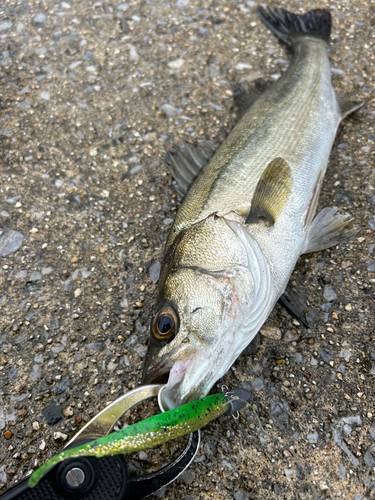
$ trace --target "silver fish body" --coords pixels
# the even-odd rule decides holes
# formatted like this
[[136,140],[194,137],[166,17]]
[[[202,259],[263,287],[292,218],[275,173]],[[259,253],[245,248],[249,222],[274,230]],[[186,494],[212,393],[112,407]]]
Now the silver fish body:
[[[166,246],[156,315],[154,319],[143,378],[148,382],[163,373],[170,373],[166,393],[166,404],[171,407],[204,396],[218,379],[223,376],[241,352],[254,338],[285,288],[300,254],[337,244],[347,227],[348,217],[335,216],[335,210],[328,209],[312,223],[321,184],[337,129],[342,118],[356,106],[341,108],[331,84],[327,37],[327,25],[322,36],[319,32],[322,15],[327,24],[328,11],[311,11],[312,20],[318,19],[311,32],[307,16],[287,27],[284,39],[293,45],[293,56],[287,72],[253,104],[215,153],[192,184],[178,212]],[[277,8],[274,12],[260,10],[265,22],[276,32],[286,12]],[[295,27],[303,23],[304,18],[307,29],[295,33]]]
[[[234,213],[248,209],[261,176],[268,164],[277,156],[285,159],[292,170],[293,190],[288,202],[273,228],[269,230],[262,224],[253,224],[245,228],[258,243],[270,265],[274,287],[273,303],[282,292],[299,256],[306,237],[306,216],[314,190],[319,178],[323,178],[332,146],[341,117],[340,109],[331,83],[327,44],[323,40],[303,38],[296,46],[291,64],[286,74],[260,97],[234,129],[191,187],[178,213],[166,248],[166,252],[179,232],[192,226],[214,213],[219,216],[233,218]],[[245,218],[234,218],[243,224]]]

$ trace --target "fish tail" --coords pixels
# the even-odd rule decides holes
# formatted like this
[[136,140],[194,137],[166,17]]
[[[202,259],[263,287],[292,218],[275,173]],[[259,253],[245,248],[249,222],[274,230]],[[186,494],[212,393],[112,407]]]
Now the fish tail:
[[329,43],[331,28],[331,15],[329,11],[325,9],[319,9],[311,10],[302,15],[292,13],[282,8],[265,8],[258,6],[257,11],[258,15],[268,28],[288,45],[292,45],[297,39],[305,36],[318,38],[323,40],[327,43]]

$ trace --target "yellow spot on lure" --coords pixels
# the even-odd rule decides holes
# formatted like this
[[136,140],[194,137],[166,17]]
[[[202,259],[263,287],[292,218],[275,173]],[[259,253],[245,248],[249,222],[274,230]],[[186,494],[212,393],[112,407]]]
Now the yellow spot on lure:
[[199,429],[214,419],[226,413],[230,415],[243,407],[246,403],[245,399],[249,398],[246,390],[240,389],[226,394],[222,393],[209,396],[139,422],[123,429],[80,446],[62,452],[48,461],[33,473],[29,479],[29,484],[31,488],[37,485],[43,475],[58,463],[68,458],[87,456],[99,457],[120,454],[124,454],[151,448]]

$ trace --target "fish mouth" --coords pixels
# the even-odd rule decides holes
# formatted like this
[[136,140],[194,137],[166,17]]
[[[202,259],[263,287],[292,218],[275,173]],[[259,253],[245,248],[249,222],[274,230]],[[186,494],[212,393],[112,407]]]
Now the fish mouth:
[[142,379],[142,384],[165,384],[168,382],[170,371],[173,365],[163,367],[163,366],[160,367],[156,366],[151,368],[147,373],[145,369]]
[[[196,350],[192,346],[184,345],[179,345],[161,361],[153,356],[151,350],[147,353],[142,378],[142,384],[166,384],[167,387],[175,393],[178,389],[188,368],[192,361]],[[173,404],[174,407],[183,404],[180,400],[177,404]],[[172,405],[168,404],[170,408]]]

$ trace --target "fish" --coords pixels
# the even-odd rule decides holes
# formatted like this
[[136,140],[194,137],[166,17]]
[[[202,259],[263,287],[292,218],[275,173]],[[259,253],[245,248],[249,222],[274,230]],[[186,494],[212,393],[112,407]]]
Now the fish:
[[320,190],[337,130],[341,121],[349,114],[364,105],[336,95],[331,83],[329,57],[329,42],[332,17],[327,9],[315,9],[301,15],[279,8],[258,7],[257,13],[268,28],[290,47],[292,54],[290,64],[284,75],[253,100],[219,148],[213,140],[196,147],[189,144],[169,152],[167,164],[180,192],[184,197],[167,240],[159,283],[159,290],[143,372],[143,384],[168,379],[163,400],[169,409],[205,396],[216,382],[226,373],[246,346],[253,340],[284,291],[297,261],[301,255],[331,247],[356,233],[352,218],[347,214],[339,214],[337,207],[327,207],[315,216]]
[[36,470],[29,478],[28,483],[31,488],[35,487],[46,473],[57,464],[67,459],[84,456],[101,458],[100,457],[137,452],[157,446],[200,429],[214,419],[224,415],[233,415],[246,405],[252,394],[245,389],[233,389],[233,390],[208,396],[179,407],[151,417],[92,441],[61,452],[53,457]]

